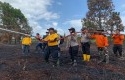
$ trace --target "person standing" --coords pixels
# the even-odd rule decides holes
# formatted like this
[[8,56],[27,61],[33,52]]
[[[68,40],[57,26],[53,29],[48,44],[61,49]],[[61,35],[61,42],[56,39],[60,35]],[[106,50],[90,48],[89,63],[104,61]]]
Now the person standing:
[[67,41],[67,48],[69,48],[69,51],[72,62],[73,66],[76,66],[77,64],[77,58],[79,47],[77,34],[74,28],[69,28],[71,29],[68,29],[70,33],[70,36],[68,36]]
[[38,41],[38,43],[37,43],[35,51],[39,52],[38,51],[38,49],[39,47],[42,51],[42,44],[41,39],[42,39],[39,33],[36,33],[36,37],[35,37]]
[[32,42],[32,40],[30,36],[29,35],[25,35],[22,39],[22,44],[23,54],[26,56],[28,56],[30,52],[30,46]]
[[45,60],[48,64],[49,60],[49,57],[51,53],[53,60],[53,67],[56,66],[57,66],[58,56],[58,35],[55,33],[54,28],[50,28],[48,29],[50,34],[44,39],[41,41],[46,42],[47,42],[48,46],[46,50],[48,51],[45,53]]
[[[119,53],[119,56],[122,57],[122,45],[123,45],[124,35],[120,34],[120,30],[118,29],[117,29],[115,34],[113,34],[112,38],[113,38],[113,44],[115,45],[113,46],[113,51],[116,57],[118,56],[118,53]],[[117,52],[119,52],[117,53]]]
[[[95,39],[96,40],[96,45],[98,49],[98,53],[99,53],[99,64],[100,62],[104,62],[104,61],[107,63],[110,61],[107,58],[108,57],[108,54],[107,54],[107,48],[109,44],[108,44],[108,38],[106,37],[106,35],[104,35],[104,33],[103,34],[104,30],[97,30],[97,33],[96,33],[92,35],[91,38]],[[107,59],[107,60],[106,60]]]
[[90,61],[90,34],[89,34],[87,29],[86,28],[82,28],[81,31],[82,32],[81,37],[81,44],[83,55],[83,61]]

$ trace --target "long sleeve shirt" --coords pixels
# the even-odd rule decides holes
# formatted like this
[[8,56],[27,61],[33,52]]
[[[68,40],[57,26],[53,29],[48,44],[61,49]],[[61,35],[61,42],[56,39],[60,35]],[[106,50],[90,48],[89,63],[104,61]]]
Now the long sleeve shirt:
[[39,35],[38,35],[35,37],[38,41],[38,43],[42,43],[41,42],[42,37]]
[[78,38],[76,34],[74,35],[72,35],[67,38],[67,47],[71,47],[79,45],[78,42]]
[[111,37],[113,38],[113,43],[116,44],[123,44],[124,36],[125,35],[119,34],[120,35],[115,34]]
[[91,36],[92,38],[96,40],[96,43],[97,47],[104,47],[108,46],[108,41],[107,37],[101,34],[95,34]]
[[54,33],[55,34],[51,34],[47,36],[44,40],[45,41],[48,43],[48,46],[54,46],[58,45],[58,34]]
[[89,38],[90,34],[82,34],[81,37],[81,43],[89,42],[91,40]]
[[30,45],[32,43],[32,39],[29,37],[24,37],[22,40],[22,45]]

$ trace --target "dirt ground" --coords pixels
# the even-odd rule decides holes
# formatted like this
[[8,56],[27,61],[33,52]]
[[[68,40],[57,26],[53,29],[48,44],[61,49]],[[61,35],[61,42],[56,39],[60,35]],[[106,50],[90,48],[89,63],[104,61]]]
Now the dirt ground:
[[85,64],[82,60],[82,56],[81,52],[79,52],[78,61],[78,65],[74,67],[70,64],[70,59],[69,55],[67,51],[62,51],[60,60],[61,62],[60,66],[56,67],[52,67],[52,64],[46,64],[43,57],[43,53],[35,53],[35,45],[32,45],[31,50],[31,55],[28,57],[26,57],[22,56],[21,46],[19,45],[10,45],[0,44],[0,80],[125,80],[125,60],[120,60],[113,55],[111,46],[107,49],[109,49],[110,59],[110,63],[108,64],[103,63],[99,64],[97,64],[98,60],[97,59],[98,54],[97,53],[96,48],[93,44],[91,47],[91,56],[92,54],[91,60],[89,63]]

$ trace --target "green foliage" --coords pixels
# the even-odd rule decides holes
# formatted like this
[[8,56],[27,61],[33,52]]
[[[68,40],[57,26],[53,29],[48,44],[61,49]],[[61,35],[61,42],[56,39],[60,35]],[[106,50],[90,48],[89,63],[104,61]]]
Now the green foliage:
[[102,29],[107,30],[112,32],[113,30],[117,29],[124,30],[124,28],[123,24],[121,24],[122,21],[120,17],[120,13],[118,12],[114,12],[115,8],[114,10],[114,6],[112,0],[87,0],[87,3],[89,11],[87,13],[85,18],[83,18],[83,27],[86,27],[90,29]]
[[17,31],[26,32],[27,32],[31,33],[32,29],[28,24],[27,18],[25,18],[25,17],[21,11],[20,9],[16,9],[12,7],[9,3],[4,3],[0,2],[0,6],[1,4],[0,8],[2,12],[1,18],[2,20],[3,27],[9,29]]
[[[20,9],[17,9],[13,7],[8,3],[4,3],[0,2],[0,26],[6,29],[12,30],[20,32],[27,33],[27,31],[30,35],[32,31],[32,29],[29,25],[27,19],[21,11]],[[18,41],[16,39],[20,39],[21,37],[21,35],[16,34],[12,34],[8,33],[8,37],[9,35],[11,38],[8,38],[8,39],[12,39],[13,36],[14,38],[15,36],[15,41]],[[6,32],[1,33],[4,35],[5,33]],[[12,40],[8,40],[10,41]]]
[[[112,0],[87,0],[87,3],[89,11],[87,12],[86,17],[84,20],[85,24],[82,25],[86,26],[86,22],[88,24],[90,25],[87,25],[87,27],[92,28],[94,28],[99,29],[97,28],[102,29],[106,29],[107,27],[107,20],[110,19],[111,13],[113,10],[114,6],[112,2]],[[86,19],[87,21],[88,22],[85,21]]]
[[123,27],[122,21],[120,17],[120,13],[118,12],[112,12],[111,18],[107,21],[109,26],[110,26],[109,29],[111,31],[115,30],[116,29],[120,29],[122,32],[124,29],[124,25]]

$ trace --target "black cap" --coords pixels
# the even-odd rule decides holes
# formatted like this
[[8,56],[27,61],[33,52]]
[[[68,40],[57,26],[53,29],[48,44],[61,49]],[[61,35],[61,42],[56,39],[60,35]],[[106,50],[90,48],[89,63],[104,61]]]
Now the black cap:
[[69,29],[67,30],[76,30],[72,27]]
[[39,35],[39,33],[35,33],[38,35]]
[[49,30],[54,30],[54,28],[50,27],[52,28],[46,29]]
[[75,32],[75,28],[71,27],[71,28],[67,30],[72,31],[73,34]]
[[50,32],[45,32],[48,33]]

